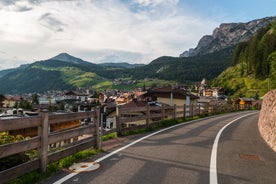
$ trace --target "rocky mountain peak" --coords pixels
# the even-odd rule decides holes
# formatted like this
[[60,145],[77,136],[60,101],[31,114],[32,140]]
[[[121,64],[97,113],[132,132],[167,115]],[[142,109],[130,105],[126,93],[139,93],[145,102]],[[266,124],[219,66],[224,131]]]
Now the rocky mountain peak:
[[188,57],[192,56],[205,54],[214,52],[237,44],[248,40],[261,28],[265,27],[266,26],[276,18],[274,17],[266,17],[266,18],[254,20],[246,23],[222,23],[219,27],[214,29],[212,35],[206,35],[201,38],[196,48],[187,50],[181,54],[180,53],[180,57]]

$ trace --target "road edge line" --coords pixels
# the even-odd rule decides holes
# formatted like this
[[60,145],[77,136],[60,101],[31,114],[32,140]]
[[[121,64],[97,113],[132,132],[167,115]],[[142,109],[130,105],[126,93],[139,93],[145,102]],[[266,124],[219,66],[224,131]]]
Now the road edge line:
[[247,114],[235,119],[223,126],[217,134],[212,147],[211,157],[210,162],[209,179],[209,183],[212,184],[218,184],[217,171],[217,153],[218,143],[221,135],[224,129],[225,129],[230,125],[235,122],[245,117],[255,114],[257,114],[257,112],[252,113],[248,114]]

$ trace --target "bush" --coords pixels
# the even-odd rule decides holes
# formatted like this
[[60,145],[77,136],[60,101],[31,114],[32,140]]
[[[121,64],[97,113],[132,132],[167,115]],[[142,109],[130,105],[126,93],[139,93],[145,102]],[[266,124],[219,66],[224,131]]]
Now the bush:
[[[30,158],[27,153],[28,152],[23,152],[25,153],[20,153],[8,156],[0,159],[0,171],[7,170],[5,169],[11,168],[17,165],[21,164],[30,160]],[[8,134],[10,133],[6,132],[0,132],[0,145],[7,144],[24,140],[29,138],[24,138],[24,137],[20,135],[14,136]]]

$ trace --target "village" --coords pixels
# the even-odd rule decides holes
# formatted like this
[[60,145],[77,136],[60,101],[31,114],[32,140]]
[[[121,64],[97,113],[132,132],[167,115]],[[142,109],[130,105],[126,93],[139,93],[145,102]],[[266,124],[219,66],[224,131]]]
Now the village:
[[[108,129],[116,128],[116,109],[126,109],[149,106],[160,106],[162,105],[170,107],[175,105],[179,106],[184,105],[188,106],[193,105],[205,109],[210,106],[218,106],[235,105],[240,109],[244,109],[249,107],[256,107],[261,105],[261,101],[250,98],[240,98],[234,102],[229,102],[228,98],[225,94],[224,89],[219,87],[212,88],[208,88],[206,79],[203,79],[200,84],[197,85],[195,92],[192,92],[190,87],[186,85],[164,86],[153,89],[141,89],[129,91],[107,90],[98,93],[94,92],[91,93],[90,90],[80,88],[74,91],[56,91],[43,94],[26,94],[21,96],[5,95],[0,95],[0,115],[2,118],[7,117],[22,117],[38,115],[39,112],[44,111],[49,111],[52,113],[79,112],[92,111],[93,108],[100,107],[103,114],[103,128]],[[51,127],[55,130],[74,127],[79,124],[85,124],[88,120],[84,120],[81,122],[69,122],[61,124],[57,127]],[[125,127],[133,126],[143,124],[140,120],[121,125]],[[29,131],[24,131],[25,136],[35,136],[37,130]],[[136,113],[134,114],[124,114],[124,116],[134,117],[140,115]],[[18,132],[14,132],[16,135]]]

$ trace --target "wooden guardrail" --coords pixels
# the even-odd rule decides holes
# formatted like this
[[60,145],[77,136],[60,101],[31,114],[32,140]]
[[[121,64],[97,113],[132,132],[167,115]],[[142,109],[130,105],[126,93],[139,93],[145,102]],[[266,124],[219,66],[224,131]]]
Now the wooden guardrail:
[[[161,121],[167,119],[172,119],[190,117],[206,114],[221,112],[227,112],[235,110],[233,106],[202,106],[198,105],[168,106],[152,106],[148,105],[144,107],[131,108],[125,109],[118,107],[116,117],[116,127],[108,131],[103,131],[101,116],[99,107],[90,112],[84,112],[60,114],[50,114],[44,111],[35,117],[4,119],[0,119],[0,132],[37,127],[37,136],[31,138],[27,140],[1,145],[0,146],[0,159],[15,154],[35,149],[38,150],[38,157],[35,159],[9,169],[0,172],[1,183],[17,177],[34,170],[39,169],[44,172],[48,163],[53,162],[77,152],[90,148],[101,148],[101,136],[113,132],[131,131],[143,127],[148,128]],[[83,119],[91,119],[91,122],[89,122],[74,128],[52,132],[50,130],[51,125],[64,122],[68,122]],[[75,140],[73,144],[68,144],[61,147],[61,151],[55,152],[51,152],[51,145],[62,141],[69,140],[74,138]],[[80,139],[79,138],[83,135],[88,135]],[[139,123],[136,121],[142,121]]]
[[185,105],[178,105],[170,106],[162,104],[161,106],[153,106],[149,105],[143,107],[127,108],[121,108],[119,105],[117,108],[116,123],[116,127],[108,131],[104,131],[103,135],[112,132],[123,132],[130,131],[141,128],[149,127],[155,124],[160,121],[167,119],[174,119],[199,116],[210,114],[214,114],[222,112],[228,112],[245,109],[251,109],[252,105],[245,106],[241,109],[239,105],[235,106],[230,104],[216,105],[204,105],[197,104]]
[[[15,154],[35,149],[38,150],[38,158],[9,169],[0,172],[1,183],[17,177],[24,174],[37,169],[41,169],[44,173],[46,171],[46,167],[48,163],[53,162],[77,152],[93,147],[98,148],[99,133],[98,133],[100,117],[99,113],[99,109],[94,110],[96,111],[90,112],[69,113],[65,114],[49,114],[45,112],[40,113],[39,116],[33,117],[22,118],[2,119],[0,121],[0,132],[20,129],[34,127],[38,127],[38,131],[37,136],[31,138],[27,140],[17,142],[8,144],[0,145],[0,158],[2,158]],[[67,130],[55,132],[50,132],[49,128],[51,124],[85,119],[88,118],[94,120],[86,125]],[[70,146],[63,147],[61,151],[50,153],[50,145],[57,142],[75,138],[84,134],[88,134],[87,138],[82,139],[74,142],[74,146]]]

